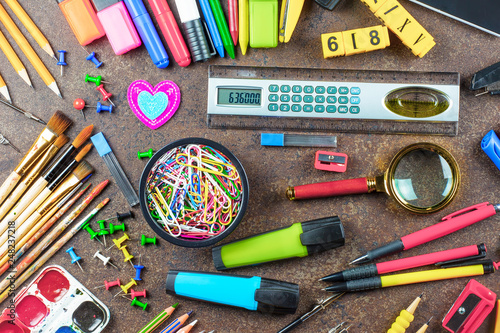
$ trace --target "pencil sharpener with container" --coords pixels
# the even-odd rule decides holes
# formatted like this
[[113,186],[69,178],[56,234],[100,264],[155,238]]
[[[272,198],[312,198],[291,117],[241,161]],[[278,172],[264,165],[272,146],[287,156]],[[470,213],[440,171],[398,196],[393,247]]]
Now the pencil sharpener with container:
[[169,144],[155,153],[143,170],[139,186],[139,197],[142,212],[148,224],[159,236],[173,244],[193,248],[211,246],[228,236],[238,225],[244,216],[248,201],[249,193],[249,185],[244,169],[236,157],[225,147],[213,141],[201,138],[185,138]]
[[347,163],[348,157],[346,154],[326,151],[317,151],[315,157],[315,163],[314,165],[316,169],[320,170],[336,172],[345,172],[347,167]]

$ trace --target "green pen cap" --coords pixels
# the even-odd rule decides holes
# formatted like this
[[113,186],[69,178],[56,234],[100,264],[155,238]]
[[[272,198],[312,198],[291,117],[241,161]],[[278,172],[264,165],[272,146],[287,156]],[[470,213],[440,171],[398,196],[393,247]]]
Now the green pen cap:
[[318,253],[341,246],[345,244],[345,236],[343,226],[338,216],[333,216],[299,223],[295,223],[288,227],[278,229],[239,240],[223,245],[212,248],[212,256],[216,270],[222,270],[239,267],[252,265],[295,257],[304,257],[314,253]]

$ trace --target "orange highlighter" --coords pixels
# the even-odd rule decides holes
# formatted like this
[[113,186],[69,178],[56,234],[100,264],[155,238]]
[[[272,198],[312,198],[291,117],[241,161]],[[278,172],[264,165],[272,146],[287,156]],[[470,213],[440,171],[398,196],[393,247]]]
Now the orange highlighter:
[[104,36],[105,32],[98,18],[92,5],[89,0],[57,0],[58,4],[78,41],[82,46],[87,45],[93,41]]

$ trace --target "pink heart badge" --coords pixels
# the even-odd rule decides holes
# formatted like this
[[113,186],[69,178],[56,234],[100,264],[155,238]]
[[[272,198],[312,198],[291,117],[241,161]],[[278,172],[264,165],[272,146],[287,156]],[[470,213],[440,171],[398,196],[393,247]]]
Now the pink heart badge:
[[145,125],[154,130],[166,123],[176,112],[180,103],[181,95],[179,87],[173,81],[163,81],[159,83],[153,88],[149,82],[142,80],[136,80],[129,86],[127,94],[128,102],[134,113]]

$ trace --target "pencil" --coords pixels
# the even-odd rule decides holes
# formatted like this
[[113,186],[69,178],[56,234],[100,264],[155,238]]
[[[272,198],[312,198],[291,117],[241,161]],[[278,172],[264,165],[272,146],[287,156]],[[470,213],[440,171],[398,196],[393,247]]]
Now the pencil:
[[[92,218],[101,209],[109,202],[109,198],[106,198],[94,208],[91,213],[90,213],[63,236],[51,247],[30,266],[28,270],[24,271],[31,262],[41,254],[33,251],[16,267],[16,272],[6,277],[2,283],[2,287],[0,290],[5,290],[0,296],[0,303],[4,301],[9,295],[10,291],[7,287],[14,281],[16,286],[20,286],[25,281],[29,278],[40,268],[61,248],[80,230],[82,226]],[[23,271],[22,275],[18,277],[21,271]],[[21,268],[20,265],[26,266]]]
[[19,58],[6,38],[4,34],[0,30],[0,48],[7,58],[10,63],[21,78],[32,88],[32,84],[29,77],[27,72],[24,66]]
[[58,60],[55,55],[48,41],[39,29],[18,2],[17,0],[5,0],[5,1],[9,7],[14,13],[31,35],[43,50],[50,56],[56,60]]
[[10,97],[8,89],[4,80],[3,79],[1,75],[0,76],[0,94],[6,98],[11,104],[12,102],[11,97]]
[[165,309],[160,313],[144,327],[137,333],[151,333],[170,317],[178,305],[180,303],[175,303],[175,304],[166,309]]
[[62,96],[55,80],[45,66],[21,32],[10,17],[3,6],[0,3],[0,20],[7,30],[11,35],[14,39],[30,62],[33,66],[44,82],[55,94],[62,98]]

